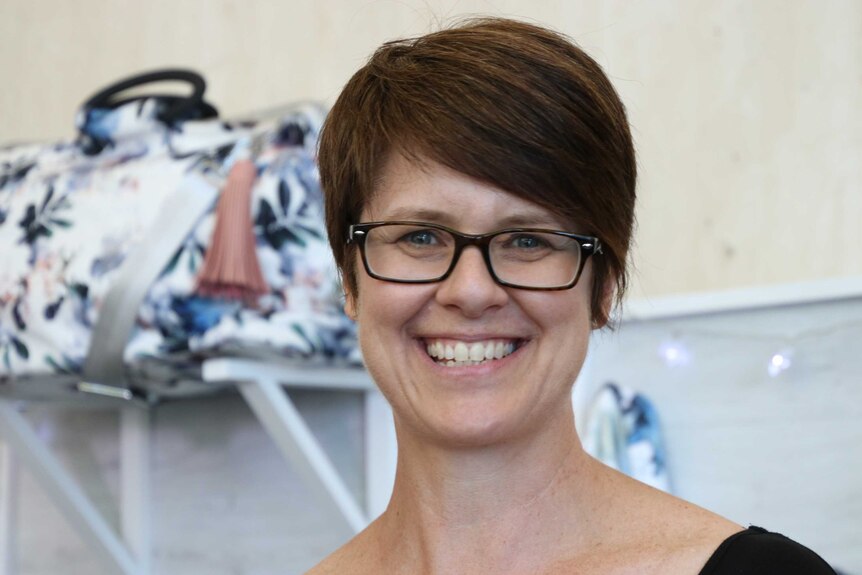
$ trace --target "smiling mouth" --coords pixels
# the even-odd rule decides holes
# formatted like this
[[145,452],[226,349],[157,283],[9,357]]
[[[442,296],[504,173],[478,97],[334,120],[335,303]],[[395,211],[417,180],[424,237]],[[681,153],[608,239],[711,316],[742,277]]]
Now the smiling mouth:
[[521,346],[519,340],[508,340],[494,339],[481,341],[467,342],[452,340],[426,340],[426,353],[439,365],[449,367],[459,367],[477,365],[487,363],[501,359],[509,355]]

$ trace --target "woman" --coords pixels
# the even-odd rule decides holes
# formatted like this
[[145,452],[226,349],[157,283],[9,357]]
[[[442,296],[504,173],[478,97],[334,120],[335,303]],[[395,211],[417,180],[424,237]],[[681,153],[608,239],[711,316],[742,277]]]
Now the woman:
[[[626,286],[626,262],[634,220],[636,161],[624,107],[598,64],[563,36],[539,27],[503,19],[484,19],[417,38],[384,44],[347,84],[331,112],[321,136],[319,158],[330,240],[345,283],[347,313],[357,321],[365,365],[393,407],[399,448],[395,488],[387,511],[364,531],[313,570],[311,574],[457,573],[832,573],[818,556],[783,537],[745,528],[705,510],[641,484],[598,463],[583,451],[575,431],[570,391],[584,360],[591,330],[603,327]],[[734,571],[748,565],[765,565],[764,570]]]

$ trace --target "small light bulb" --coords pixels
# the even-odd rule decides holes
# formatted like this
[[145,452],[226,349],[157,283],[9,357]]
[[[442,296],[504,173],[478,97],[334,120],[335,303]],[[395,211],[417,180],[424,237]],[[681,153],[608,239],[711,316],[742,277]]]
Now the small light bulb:
[[691,357],[689,352],[683,344],[677,341],[669,341],[662,344],[659,349],[659,354],[669,367],[676,367],[686,365],[690,362]]
[[771,377],[776,378],[791,367],[792,361],[791,362],[792,351],[784,350],[783,351],[773,354],[769,362],[767,370],[770,376]]

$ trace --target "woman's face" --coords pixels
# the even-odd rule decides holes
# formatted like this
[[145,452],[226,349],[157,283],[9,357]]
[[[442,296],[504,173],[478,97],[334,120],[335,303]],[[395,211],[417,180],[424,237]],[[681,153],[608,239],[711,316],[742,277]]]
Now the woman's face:
[[[558,291],[533,291],[503,287],[494,282],[477,247],[466,247],[449,278],[434,284],[398,284],[369,278],[357,256],[358,294],[348,294],[346,311],[358,321],[360,343],[367,368],[391,404],[399,427],[444,444],[467,446],[489,445],[528,434],[567,410],[571,386],[584,362],[591,325],[590,304],[592,268],[589,262],[574,289]],[[379,186],[363,212],[361,221],[405,220],[438,223],[465,233],[481,234],[509,227],[537,227],[578,232],[538,205],[427,160],[417,164],[394,152],[383,167]],[[515,349],[504,357],[466,366],[445,366],[429,355],[429,348],[457,347],[460,342],[470,349],[479,345]]]

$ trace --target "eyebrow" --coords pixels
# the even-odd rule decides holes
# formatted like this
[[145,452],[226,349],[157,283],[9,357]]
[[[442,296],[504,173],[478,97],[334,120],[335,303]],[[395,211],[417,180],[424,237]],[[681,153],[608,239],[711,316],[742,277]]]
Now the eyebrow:
[[[396,220],[435,223],[454,227],[455,219],[452,214],[446,211],[428,208],[403,207],[397,208],[386,214],[384,220]],[[555,229],[566,229],[558,219],[550,215],[534,212],[511,214],[495,223],[498,230],[513,227],[547,227]]]

